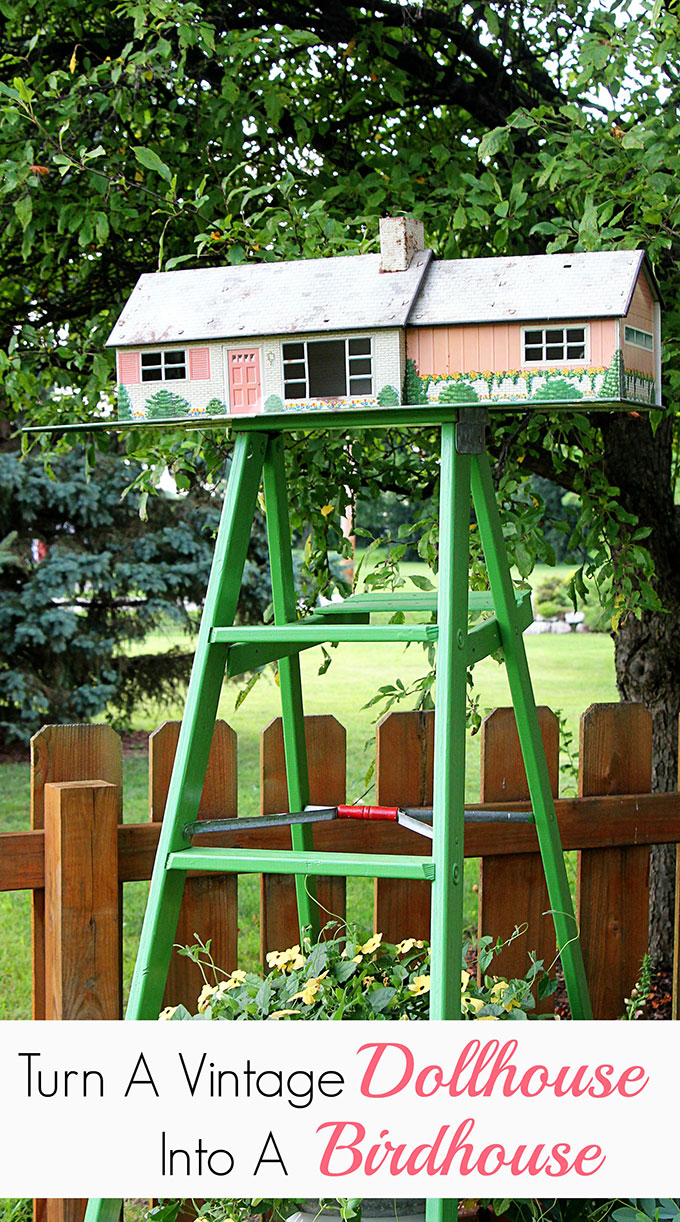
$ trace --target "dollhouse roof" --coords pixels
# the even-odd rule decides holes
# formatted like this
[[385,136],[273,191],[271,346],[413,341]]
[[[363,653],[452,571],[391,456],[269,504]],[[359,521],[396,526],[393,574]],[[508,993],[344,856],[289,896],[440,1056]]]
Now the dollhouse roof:
[[661,298],[644,251],[634,250],[513,257],[477,258],[433,262],[427,273],[420,293],[409,316],[409,325],[462,324],[557,320],[570,318],[623,317],[627,313],[640,271],[644,263],[655,298]]
[[146,274],[140,277],[106,344],[119,347],[150,344],[354,330],[404,326],[431,256],[429,251],[416,252],[407,271],[380,273],[380,254],[265,263]]
[[416,252],[407,271],[382,273],[378,254],[195,269],[141,275],[106,344],[113,347],[332,332],[399,327],[559,320],[626,316],[638,278],[643,267],[655,298],[661,299],[646,253],[640,250],[434,261],[429,250]]

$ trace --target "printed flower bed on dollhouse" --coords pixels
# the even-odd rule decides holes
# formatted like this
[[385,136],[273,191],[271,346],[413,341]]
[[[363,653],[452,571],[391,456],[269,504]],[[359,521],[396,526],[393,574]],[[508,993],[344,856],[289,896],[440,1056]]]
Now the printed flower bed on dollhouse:
[[[355,929],[329,924],[317,942],[268,953],[266,975],[243,971],[221,972],[212,961],[209,942],[178,950],[199,964],[204,980],[195,1015],[182,1006],[166,1008],[159,1017],[165,1020],[209,1019],[224,1020],[427,1020],[429,1012],[430,948],[426,941],[408,938],[396,945],[384,942],[379,932],[363,942]],[[536,997],[543,999],[555,991],[556,983],[545,970],[543,962],[529,954],[530,965],[524,978],[507,980],[489,974],[490,964],[505,944],[484,936],[476,947],[480,980],[466,967],[471,944],[463,945],[461,980],[461,1006],[463,1019],[502,1020],[523,1020],[535,1015]]]
[[405,402],[467,403],[500,400],[541,402],[600,398],[614,400],[620,398],[623,378],[626,397],[650,403],[654,402],[654,378],[639,371],[624,369],[621,350],[617,350],[609,367],[599,366],[563,366],[516,369],[498,372],[488,370],[444,375],[430,374],[420,377],[412,360],[407,361]]

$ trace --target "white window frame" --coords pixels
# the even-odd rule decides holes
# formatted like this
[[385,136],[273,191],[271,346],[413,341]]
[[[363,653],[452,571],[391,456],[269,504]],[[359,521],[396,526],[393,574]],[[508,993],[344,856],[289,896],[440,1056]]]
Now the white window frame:
[[[142,383],[147,384],[154,382],[177,381],[188,381],[188,349],[169,348],[167,349],[140,350],[140,379]],[[148,356],[160,355],[160,377],[144,378],[144,370],[143,357]],[[166,377],[166,368],[176,369],[182,363],[184,367],[184,378]],[[166,356],[172,354],[183,353],[183,362],[177,362],[166,363]]]
[[[647,332],[641,328],[635,327],[629,324],[624,324],[624,341],[626,344],[640,348],[645,351],[654,352],[654,336],[652,332]],[[646,337],[650,342],[649,344],[641,343],[631,337],[630,333]]]
[[[590,325],[586,322],[558,322],[554,323],[545,323],[527,324],[521,328],[522,362],[522,367],[529,368],[537,368],[552,367],[557,365],[578,367],[590,364]],[[565,356],[561,358],[549,358],[545,357],[541,360],[529,359],[525,358],[526,346],[526,333],[539,331],[543,332],[542,348],[544,353],[547,346],[545,336],[548,330],[561,330],[563,334],[563,352],[568,348],[566,331],[581,328],[584,332],[584,347],[585,353],[583,358],[569,358]]]
[[[347,393],[339,398],[348,399],[354,397],[351,387],[351,378],[369,378],[371,383],[371,391],[360,392],[360,397],[373,396],[375,382],[373,337],[369,335],[355,335],[347,336],[327,335],[329,336],[303,340],[290,337],[282,341],[281,352],[282,358],[284,403],[310,398],[309,383],[308,344],[327,341],[345,343],[345,370]],[[304,383],[305,393],[293,399],[286,399],[286,380],[302,383],[303,379],[286,379],[286,366],[304,362]],[[351,361],[370,359],[371,367],[371,374],[355,374],[351,372]],[[368,341],[369,353],[350,355],[349,346],[352,340]],[[284,347],[289,344],[301,344],[303,348],[303,358],[285,358]]]

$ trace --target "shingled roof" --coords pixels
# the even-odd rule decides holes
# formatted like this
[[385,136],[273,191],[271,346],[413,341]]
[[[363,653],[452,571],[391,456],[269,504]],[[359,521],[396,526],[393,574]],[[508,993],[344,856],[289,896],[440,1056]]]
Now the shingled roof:
[[641,266],[645,265],[655,297],[661,297],[645,252],[638,250],[433,261],[429,250],[416,252],[407,271],[382,273],[378,254],[195,269],[141,275],[106,344],[117,347],[179,342],[401,327],[557,320],[573,318],[622,317],[627,313]]
[[378,254],[208,268],[142,275],[106,343],[111,347],[206,340],[382,328],[404,326],[431,256],[429,251],[416,252],[407,271],[382,273]]
[[645,262],[655,295],[661,298],[644,251],[634,250],[516,257],[475,258],[432,262],[408,320],[409,325],[465,324],[556,320],[573,318],[622,317],[627,313],[641,266]]

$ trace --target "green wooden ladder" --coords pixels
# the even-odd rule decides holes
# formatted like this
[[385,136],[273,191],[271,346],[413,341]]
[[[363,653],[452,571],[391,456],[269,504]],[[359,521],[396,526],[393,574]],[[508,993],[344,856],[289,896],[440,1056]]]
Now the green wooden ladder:
[[[358,594],[323,608],[301,621],[297,619],[282,435],[301,421],[253,417],[232,421],[235,447],[151,885],[126,1019],[155,1019],[160,1012],[187,871],[295,874],[300,927],[314,935],[320,928],[314,878],[331,875],[427,879],[432,883],[430,1019],[460,1019],[460,950],[462,938],[465,790],[466,685],[468,667],[487,655],[502,652],[507,670],[554,924],[572,1015],[576,1020],[592,1017],[579,937],[568,882],[522,634],[532,618],[529,594],[515,591],[511,579],[488,459],[483,444],[486,413],[482,408],[449,409],[430,412],[426,408],[315,414],[313,424],[339,428],[437,423],[441,426],[439,549],[439,584],[436,594]],[[309,822],[292,822],[290,851],[192,847],[192,826],[197,818],[223,679],[278,660],[290,812],[303,812],[310,803],[300,668],[300,651],[326,641],[380,642],[395,641],[437,641],[437,663],[432,848],[430,857],[316,852]],[[260,482],[264,487],[275,622],[269,626],[234,627],[234,620]],[[471,497],[486,559],[490,591],[469,592],[469,537]],[[372,624],[371,613],[398,610],[437,612],[437,623]],[[117,1222],[121,1200],[90,1200],[85,1222]],[[426,1222],[454,1222],[458,1210],[454,1199],[428,1200]],[[469,611],[489,612],[474,628],[468,628]]]

